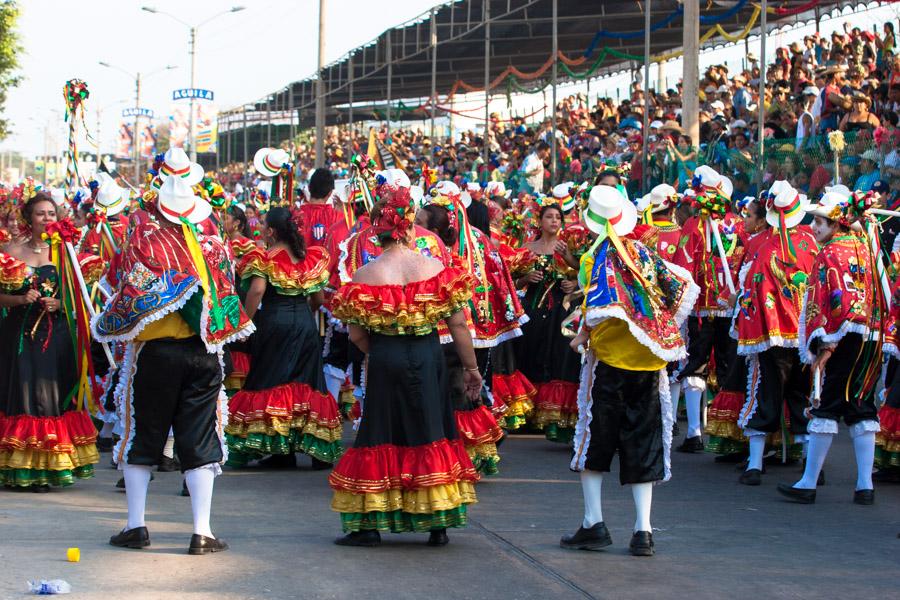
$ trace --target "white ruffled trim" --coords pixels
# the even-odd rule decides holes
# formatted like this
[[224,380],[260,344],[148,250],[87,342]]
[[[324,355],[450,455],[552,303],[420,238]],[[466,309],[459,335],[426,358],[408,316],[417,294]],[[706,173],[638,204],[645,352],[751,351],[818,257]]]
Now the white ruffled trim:
[[492,339],[480,339],[473,337],[473,347],[478,349],[491,348],[495,347],[506,341],[517,338],[522,336],[521,328],[517,327],[504,333],[503,333]]
[[664,460],[664,477],[660,483],[669,481],[672,475],[671,470],[671,450],[673,439],[673,427],[675,422],[674,407],[672,402],[668,376],[666,368],[662,368],[659,372],[659,396],[662,425],[663,458]]
[[813,288],[809,287],[803,297],[799,319],[799,340],[798,345],[801,362],[805,364],[812,364],[816,357],[809,348],[816,339],[822,343],[829,344],[838,343],[847,333],[854,333],[862,335],[865,341],[878,341],[881,337],[879,332],[871,330],[867,325],[845,320],[834,333],[827,333],[824,327],[816,328],[807,338],[806,325],[806,313],[810,293]]
[[816,417],[812,417],[809,421],[807,428],[807,432],[811,434],[813,433],[822,434],[838,434],[838,424],[836,420]]
[[[114,393],[114,398],[118,420],[121,426],[120,439],[114,446],[112,458],[120,470],[127,464],[127,458],[132,445],[136,427],[134,415],[133,394],[134,396],[133,380],[137,370],[137,362],[143,343],[126,343],[124,357],[120,367],[120,377]],[[127,435],[126,432],[126,420],[127,422]]]
[[750,428],[746,428],[742,430],[744,436],[750,438],[748,437],[760,436],[764,437],[769,435],[768,433],[757,430]]
[[530,322],[530,317],[526,314],[524,313],[519,317],[518,322],[520,326],[522,326]]
[[882,348],[883,353],[891,356],[894,358],[900,359],[900,351],[896,345],[892,343],[883,343]]
[[707,384],[705,378],[700,376],[692,375],[684,378],[683,382],[685,389],[690,389],[695,391],[704,392],[707,388]]
[[870,420],[872,419],[858,422],[849,427],[849,433],[851,438],[854,439],[867,433],[879,433],[881,428],[878,420]]
[[229,453],[225,435],[225,429],[229,420],[229,414],[228,397],[224,385],[225,376],[224,351],[220,349],[216,353],[221,372],[221,376],[217,401],[216,422],[216,430],[219,438],[222,455],[222,459],[220,464],[215,464],[215,474],[218,475],[222,472],[220,465],[224,465],[227,462]]
[[690,272],[678,265],[663,260],[663,262],[669,270],[688,282],[688,286],[683,295],[680,303],[673,317],[677,326],[680,328],[690,314],[700,294],[700,287],[694,282]]
[[213,470],[214,476],[218,476],[222,474],[222,469],[220,463],[210,463],[205,465],[191,469],[186,470],[185,473],[194,472],[201,470]]
[[634,338],[652,352],[658,358],[666,362],[673,362],[684,358],[688,355],[684,344],[674,349],[664,349],[656,342],[650,339],[646,332],[640,328],[628,318],[623,308],[619,306],[605,308],[591,308],[587,310],[586,320],[589,326],[593,327],[609,318],[618,318],[627,324],[629,331]]
[[[155,322],[183,308],[198,290],[203,294],[198,280],[176,301],[146,317],[141,319],[126,333],[119,335],[102,335],[98,333],[96,326],[104,311],[99,312],[91,318],[91,331],[95,339],[102,342],[131,342],[151,323]],[[215,353],[221,350],[227,344],[245,339],[254,333],[256,328],[252,321],[248,322],[245,326],[220,342],[214,344],[206,340],[209,320],[209,306],[204,298],[202,305],[200,324],[201,336],[208,353]],[[106,303],[107,307],[114,301],[115,295]]]
[[748,356],[761,353],[773,347],[796,348],[800,347],[797,339],[788,339],[777,336],[772,336],[763,341],[756,344],[742,344],[738,339],[737,354],[741,356]]
[[592,352],[588,351],[583,359],[577,398],[578,416],[575,426],[575,431],[573,439],[573,457],[570,463],[570,469],[577,472],[583,471],[591,436],[592,408],[593,401],[591,391],[598,362]]
[[351,238],[347,238],[339,243],[338,246],[339,250],[338,269],[339,278],[342,284],[346,284],[352,282],[352,277],[347,270],[347,261],[349,258],[348,247],[348,243]]
[[105,314],[105,308],[111,305],[118,295],[118,293],[111,297],[102,310],[93,316],[91,320],[91,331],[95,339],[102,342],[131,342],[143,331],[145,327],[151,323],[155,322],[184,307],[187,302],[197,291],[200,287],[200,282],[196,281],[178,300],[158,310],[144,318],[140,319],[128,332],[118,335],[102,335],[97,330],[97,324],[100,320],[101,316]]
[[714,309],[716,310],[703,309],[692,311],[692,316],[695,316],[699,318],[718,318],[720,317],[729,318],[733,315],[731,309],[726,308],[724,309]]
[[747,433],[751,429],[746,426],[755,413],[758,405],[757,397],[759,384],[760,374],[759,360],[757,355],[752,355],[749,360],[747,365],[748,373],[746,398],[737,422],[738,426],[742,428],[745,435],[751,435]]

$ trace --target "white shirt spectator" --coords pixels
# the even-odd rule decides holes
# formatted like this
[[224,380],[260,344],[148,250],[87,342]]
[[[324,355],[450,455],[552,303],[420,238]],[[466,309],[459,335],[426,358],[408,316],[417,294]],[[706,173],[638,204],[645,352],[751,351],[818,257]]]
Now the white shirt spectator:
[[523,162],[521,169],[529,186],[533,189],[535,193],[539,193],[543,191],[544,173],[544,166],[542,161],[534,151],[528,154]]

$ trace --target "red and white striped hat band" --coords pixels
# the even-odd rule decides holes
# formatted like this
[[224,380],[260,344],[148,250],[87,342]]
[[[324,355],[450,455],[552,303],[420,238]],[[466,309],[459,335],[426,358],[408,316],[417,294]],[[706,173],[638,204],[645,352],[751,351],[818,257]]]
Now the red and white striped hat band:
[[266,154],[263,159],[264,165],[269,169],[274,172],[279,172],[282,168],[282,164],[276,164],[270,161],[271,154]]

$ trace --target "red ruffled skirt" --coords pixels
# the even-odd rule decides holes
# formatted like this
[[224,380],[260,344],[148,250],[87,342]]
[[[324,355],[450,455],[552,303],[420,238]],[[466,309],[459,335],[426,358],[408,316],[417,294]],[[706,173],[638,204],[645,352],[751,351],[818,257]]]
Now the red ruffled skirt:
[[426,531],[442,528],[464,526],[466,522],[466,505],[477,501],[474,486],[479,477],[461,441],[441,439],[421,446],[405,447],[390,444],[368,447],[349,448],[329,475],[329,483],[334,492],[331,508],[340,513],[344,531],[374,530],[395,532]]
[[250,370],[250,357],[249,353],[234,350],[230,351],[233,369],[230,375],[225,379],[224,386],[227,390],[240,390],[243,386],[245,380]]
[[7,416],[0,414],[0,482],[8,486],[52,485],[71,485],[75,478],[85,478],[93,476],[93,467],[100,459],[96,446],[97,431],[87,411],[69,411],[55,417],[40,417],[28,415]]
[[569,443],[573,440],[575,426],[578,417],[577,396],[579,384],[560,380],[555,380],[538,385],[534,411],[530,420],[531,424],[537,428],[542,429],[549,440],[565,443]]
[[533,400],[537,394],[537,390],[521,371],[515,371],[508,375],[492,374],[491,389],[494,401],[492,411],[502,427],[508,430],[515,430],[525,424],[527,418],[532,412],[534,408]]
[[454,412],[458,434],[463,443],[467,453],[477,471],[483,475],[495,475],[498,471],[498,464],[500,459],[497,450],[496,443],[502,439],[503,432],[494,416],[488,408],[483,405],[470,410],[458,410]]
[[225,429],[229,450],[229,464],[241,466],[250,460],[271,454],[292,454],[296,452],[303,452],[325,462],[333,463],[340,457],[342,450],[340,441],[342,429],[336,402],[330,395],[316,391],[308,385],[294,382],[280,385],[270,389],[254,391],[241,390],[229,400],[229,420]]
[[876,465],[880,468],[900,467],[900,409],[884,405],[878,412],[881,430],[876,437]]
[[708,410],[706,432],[710,436],[706,447],[707,451],[721,455],[733,454],[746,450],[747,440],[737,422],[742,409],[745,403],[745,393],[736,391],[722,390],[715,397]]

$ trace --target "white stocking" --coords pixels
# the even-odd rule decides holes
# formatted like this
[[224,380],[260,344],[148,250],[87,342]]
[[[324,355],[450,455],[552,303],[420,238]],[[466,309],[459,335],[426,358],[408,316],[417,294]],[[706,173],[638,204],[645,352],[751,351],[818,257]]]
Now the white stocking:
[[631,485],[636,514],[636,518],[634,528],[634,532],[643,531],[652,532],[650,521],[650,517],[652,501],[653,482],[647,482],[645,483],[633,484]]
[[866,431],[853,436],[853,442],[857,465],[857,477],[856,490],[873,490],[872,472],[874,460],[875,448],[875,439],[876,435],[874,431]]
[[808,445],[806,463],[803,476],[793,487],[800,489],[805,489],[812,490],[816,489],[817,481],[822,468],[833,440],[835,434],[827,433],[808,433]]
[[133,465],[125,464],[122,468],[125,481],[128,512],[127,530],[145,526],[145,510],[147,493],[151,476],[151,467],[142,465]]
[[210,526],[210,515],[214,481],[217,471],[214,465],[205,465],[205,466],[189,470],[185,474],[185,481],[190,494],[194,525],[194,533],[208,537],[213,537]]
[[698,437],[702,434],[701,425],[701,407],[702,399],[706,389],[706,383],[702,378],[694,376],[686,378],[684,391],[687,416],[687,429],[686,438]]
[[581,481],[585,507],[585,511],[583,523],[583,528],[589,528],[598,523],[603,521],[602,509],[601,505],[603,474],[595,471],[585,470],[581,472]]
[[762,471],[763,456],[765,448],[766,435],[752,435],[748,436],[749,444],[749,456],[747,470],[756,469]]

